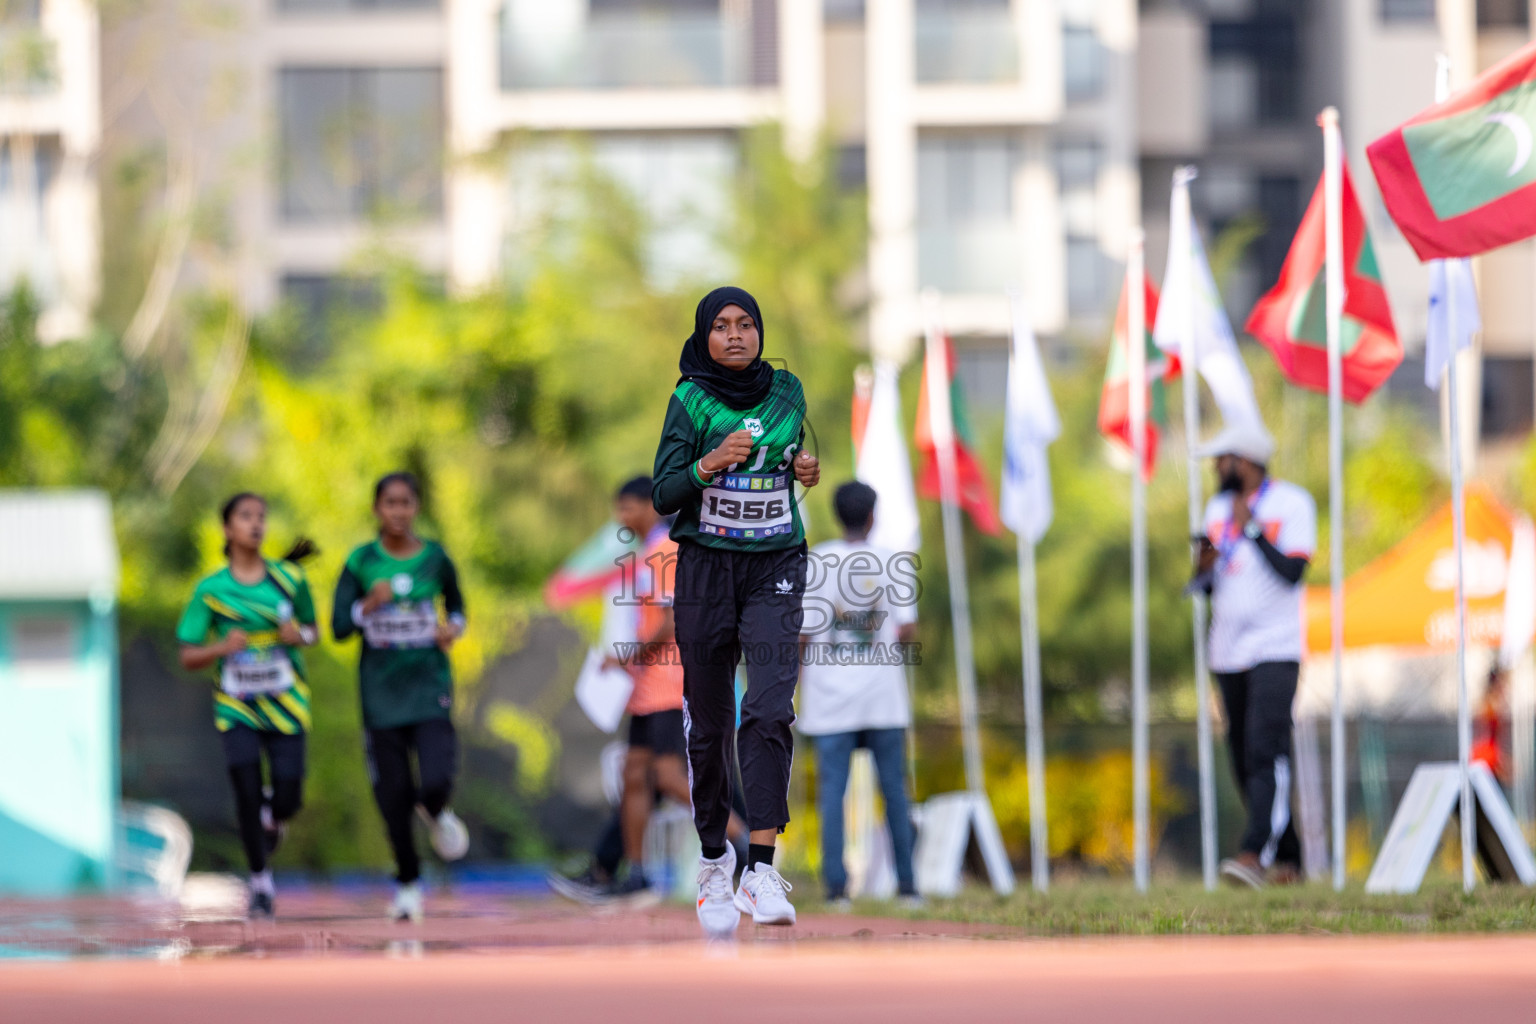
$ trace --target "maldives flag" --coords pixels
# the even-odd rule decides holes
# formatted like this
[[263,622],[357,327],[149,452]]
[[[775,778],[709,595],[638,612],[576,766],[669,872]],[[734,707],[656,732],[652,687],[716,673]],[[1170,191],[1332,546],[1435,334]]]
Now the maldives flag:
[[[1325,288],[1325,238],[1324,183],[1320,180],[1294,239],[1276,285],[1253,307],[1245,330],[1271,351],[1286,377],[1298,385],[1327,394],[1328,387]],[[1342,166],[1342,226],[1345,273],[1345,297],[1341,327],[1343,397],[1354,404],[1362,401],[1390,376],[1404,358],[1366,225],[1347,166]]]
[[631,536],[615,522],[608,522],[564,562],[560,568],[547,582],[544,591],[545,604],[552,610],[566,609],[621,582],[626,554],[640,550],[640,540]]
[[1532,161],[1533,128],[1536,124],[1536,43],[1531,43],[1479,77],[1469,87],[1422,112],[1370,145],[1366,150],[1389,212],[1421,260],[1473,256],[1536,234],[1536,161]]
[[[1106,439],[1128,453],[1135,453],[1131,430],[1130,395],[1130,351],[1127,341],[1129,332],[1128,289],[1123,288],[1116,314],[1098,417],[1098,428]],[[1143,336],[1140,340],[1145,352],[1146,383],[1147,389],[1143,475],[1150,480],[1155,468],[1159,437],[1166,424],[1166,382],[1178,376],[1180,367],[1178,358],[1165,352],[1155,344],[1152,330],[1157,318],[1158,294],[1151,281],[1143,277],[1145,300],[1145,322]]]
[[[950,339],[944,335],[940,340],[943,347],[943,359],[936,362],[946,378],[938,384],[948,391],[954,451],[961,507],[968,512],[976,526],[984,532],[996,536],[1003,532],[989,482],[975,454],[966,416],[962,392],[954,376],[955,358]],[[923,459],[917,482],[918,494],[931,500],[941,500],[938,451],[930,421],[928,363],[926,360],[918,400],[914,442]]]

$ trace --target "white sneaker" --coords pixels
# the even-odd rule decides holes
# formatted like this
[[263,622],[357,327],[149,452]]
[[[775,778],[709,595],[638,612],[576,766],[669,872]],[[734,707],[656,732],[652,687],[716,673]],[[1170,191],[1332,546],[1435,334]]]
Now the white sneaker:
[[796,913],[786,894],[793,888],[771,865],[761,864],[743,873],[734,901],[736,908],[742,912],[751,914],[755,924],[774,925],[790,925],[795,923]]
[[421,923],[424,917],[424,903],[422,890],[419,881],[407,884],[398,885],[389,912],[390,919],[397,922]]
[[713,861],[701,858],[698,878],[697,916],[705,932],[712,937],[723,937],[734,933],[739,924],[740,914],[733,896],[733,879],[736,863],[735,850],[728,845],[726,855],[721,859]]
[[432,847],[444,861],[460,860],[467,852],[469,844],[469,837],[466,826],[449,808],[445,808],[436,818],[431,817],[423,806],[418,805],[416,810],[428,827]]

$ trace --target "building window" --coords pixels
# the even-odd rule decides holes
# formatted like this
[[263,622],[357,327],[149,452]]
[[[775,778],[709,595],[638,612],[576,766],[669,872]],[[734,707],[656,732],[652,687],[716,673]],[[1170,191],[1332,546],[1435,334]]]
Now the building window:
[[281,134],[281,208],[285,221],[313,222],[364,217],[428,217],[442,214],[444,126],[442,72],[437,68],[340,69],[324,68],[290,68],[279,71]]
[[7,293],[24,282],[35,296],[47,303],[56,299],[58,294],[57,268],[46,219],[45,200],[59,169],[60,155],[56,142],[27,136],[0,140],[0,241],[0,294]]
[[501,87],[505,90],[771,86],[777,83],[777,0],[506,0],[501,13]]
[[1476,19],[1478,28],[1510,28],[1521,29],[1528,28],[1530,22],[1528,0],[1476,0]]
[[737,166],[737,141],[731,133],[599,133],[577,140],[547,138],[523,147],[514,154],[510,165],[514,231],[536,231],[571,208],[570,183],[580,179],[581,162],[588,160],[596,171],[620,187],[639,213],[645,233],[645,257],[648,276],[659,285],[669,286],[689,278],[716,277],[731,261],[720,240],[731,216],[732,184]]
[[840,188],[850,191],[864,190],[867,186],[867,147],[862,144],[845,144],[836,149],[836,178]]
[[1209,79],[1212,125],[1219,129],[1288,124],[1298,116],[1300,93],[1298,77],[1299,56],[1298,31],[1294,13],[1267,13],[1243,22],[1211,22],[1209,33],[1211,68]]
[[1067,306],[1069,317],[1103,314],[1110,284],[1110,269],[1098,239],[1099,224],[1097,190],[1102,158],[1100,147],[1095,142],[1066,140],[1057,145],[1056,159],[1066,251]]
[[953,292],[1005,292],[1018,285],[1020,268],[1017,237],[1013,221],[1013,189],[1020,162],[1019,146],[1013,134],[1001,132],[954,133],[936,132],[920,134],[918,158],[918,240],[920,285]]
[[1008,0],[916,0],[914,16],[915,73],[917,82],[925,84],[999,84],[1017,82],[1020,78],[1020,58],[1017,32]]
[[1436,0],[1379,0],[1379,16],[1381,21],[1389,23],[1407,23],[1434,22],[1436,18]]
[[1081,102],[1096,99],[1102,95],[1104,84],[1104,47],[1092,28],[1067,26],[1063,30],[1063,64],[1065,97],[1070,102]]

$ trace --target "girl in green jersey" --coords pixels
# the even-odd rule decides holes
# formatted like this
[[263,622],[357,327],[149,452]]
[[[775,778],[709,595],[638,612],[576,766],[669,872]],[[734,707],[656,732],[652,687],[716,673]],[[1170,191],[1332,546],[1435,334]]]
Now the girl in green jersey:
[[[310,696],[301,648],[316,643],[315,614],[308,583],[298,563],[315,551],[307,540],[300,540],[282,560],[262,558],[267,508],[264,498],[244,492],[228,500],[221,509],[229,565],[199,582],[177,628],[181,663],[188,671],[216,670],[215,715],[234,792],[240,834],[250,872],[250,916],[272,917],[274,890],[267,860],[301,803],[305,764],[305,736],[310,726]],[[263,785],[261,760],[265,753],[270,786]]]
[[333,606],[333,633],[339,641],[361,632],[360,693],[366,736],[366,754],[375,797],[397,865],[396,892],[389,914],[394,920],[420,921],[423,915],[420,864],[412,830],[412,817],[419,814],[427,825],[434,849],[445,861],[463,857],[469,847],[467,829],[448,806],[457,769],[457,739],[451,718],[452,682],[448,652],[466,627],[465,608],[454,565],[439,543],[417,537],[413,526],[420,507],[420,484],[411,473],[389,473],[376,484],[373,509],[379,525],[378,537],[351,552],[339,580]]
[[[660,514],[677,514],[670,534],[678,543],[673,606],[676,638],[684,672],[684,717],[695,822],[702,848],[696,913],[707,934],[733,933],[743,912],[761,924],[793,924],[796,914],[786,895],[789,886],[772,866],[775,840],[789,820],[787,797],[792,755],[793,694],[798,677],[806,546],[793,484],[812,487],[820,480],[817,458],[802,450],[806,404],[800,381],[786,369],[774,369],[763,361],[763,324],[756,300],[741,288],[717,288],[701,300],[680,360],[681,377],[669,402],[653,473],[653,503]],[[731,891],[736,855],[726,842],[734,761],[738,759],[750,833],[749,853],[739,890]],[[736,667],[744,658],[748,684],[738,723],[734,683]]]

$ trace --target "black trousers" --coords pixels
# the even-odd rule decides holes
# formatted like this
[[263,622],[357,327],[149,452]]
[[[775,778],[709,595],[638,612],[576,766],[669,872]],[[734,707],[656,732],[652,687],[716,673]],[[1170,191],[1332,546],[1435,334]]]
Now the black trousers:
[[[684,673],[684,710],[690,778],[696,827],[703,847],[725,846],[735,762],[738,758],[749,830],[783,829],[790,819],[787,800],[793,749],[793,696],[799,673],[799,641],[806,566],[806,547],[760,553],[724,551],[685,541],[679,545],[673,616]],[[738,728],[735,695],[735,670],[745,657],[747,685]]]
[[270,802],[273,819],[284,823],[294,816],[302,805],[302,790],[305,773],[306,734],[289,735],[268,731],[258,731],[242,725],[237,725],[221,734],[228,772],[234,792],[239,833],[250,871],[254,873],[265,871],[267,864],[266,838],[261,819],[261,807],[267,800],[264,790],[261,760],[265,752],[272,793]]
[[1298,662],[1264,662],[1242,673],[1216,673],[1228,718],[1228,738],[1232,763],[1248,817],[1239,849],[1258,856],[1263,867],[1276,863],[1299,868],[1301,863],[1300,846],[1291,813],[1293,704],[1300,674]]
[[[457,738],[452,722],[446,719],[434,719],[406,726],[366,730],[366,751],[369,773],[376,803],[385,823],[387,835],[397,866],[397,882],[407,885],[420,877],[420,859],[415,847],[412,818],[418,803],[434,818],[448,805],[457,768]],[[411,754],[416,754],[417,770],[413,773]]]

